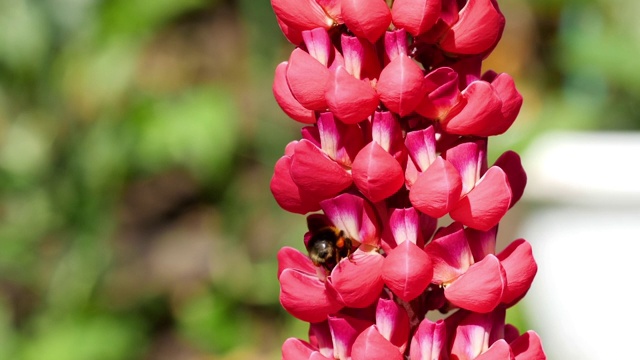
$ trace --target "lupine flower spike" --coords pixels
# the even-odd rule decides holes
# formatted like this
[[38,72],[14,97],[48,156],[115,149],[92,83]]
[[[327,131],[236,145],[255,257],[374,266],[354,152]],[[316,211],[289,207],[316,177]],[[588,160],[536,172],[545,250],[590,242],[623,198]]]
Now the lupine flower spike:
[[[495,0],[271,0],[271,4],[285,37],[295,46],[288,60],[276,66],[273,87],[274,97],[286,115],[303,125],[300,139],[289,143],[275,166],[270,188],[278,204],[285,210],[306,216],[308,232],[300,235],[300,247],[283,247],[278,254],[281,305],[293,316],[309,324],[309,339],[287,338],[282,347],[282,359],[399,360],[546,359],[539,336],[533,331],[521,332],[505,321],[506,310],[525,296],[538,270],[530,243],[520,238],[499,252],[495,246],[500,221],[522,196],[527,179],[518,154],[508,150],[491,165],[487,159],[488,138],[505,133],[516,119],[523,101],[510,74],[482,71],[482,61],[493,51],[501,36],[506,22]],[[427,316],[433,311],[440,313],[438,317]]]

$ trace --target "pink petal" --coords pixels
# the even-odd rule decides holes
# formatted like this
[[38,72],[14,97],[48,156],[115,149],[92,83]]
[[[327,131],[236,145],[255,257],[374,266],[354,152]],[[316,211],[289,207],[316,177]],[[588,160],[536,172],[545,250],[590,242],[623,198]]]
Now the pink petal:
[[380,99],[388,109],[403,116],[410,114],[417,106],[424,96],[425,92],[423,88],[424,76],[419,66],[410,58],[404,54],[400,54],[387,65],[382,71],[376,86]]
[[447,329],[454,333],[451,346],[451,352],[452,358],[463,359],[474,359],[481,354],[487,351],[490,345],[503,338],[503,331],[506,312],[504,308],[499,307],[493,312],[485,314],[481,314],[462,310],[458,311],[445,319],[447,325]]
[[482,260],[474,264],[461,276],[445,288],[445,296],[453,305],[478,313],[487,313],[493,310],[501,301],[506,285],[506,276],[499,260],[494,255],[488,255]]
[[531,245],[525,239],[517,239],[508,246],[497,256],[506,272],[507,278],[507,285],[505,293],[503,296],[502,302],[508,305],[514,304],[527,293],[532,283],[537,271],[537,265],[533,256]]
[[482,353],[482,354],[475,358],[475,360],[513,360],[515,359],[512,351],[508,343],[505,340],[501,339],[492,344],[489,349]]
[[334,350],[333,358],[340,359],[349,359],[349,357],[352,353],[353,344],[357,337],[363,330],[372,325],[372,322],[344,315],[329,317],[329,326],[331,330],[331,335],[333,340]]
[[386,285],[401,299],[408,302],[420,295],[427,287],[431,282],[433,275],[433,267],[429,256],[411,241],[404,241],[389,253],[385,259],[382,270],[382,277]]
[[435,218],[441,217],[447,214],[457,203],[460,197],[462,186],[461,179],[456,169],[447,161],[438,157],[418,178],[411,188],[409,198],[414,207],[426,214]]
[[460,174],[462,181],[462,195],[466,194],[473,189],[477,181],[479,180],[483,165],[483,161],[486,157],[486,140],[478,140],[471,142],[465,142],[448,149],[446,152],[445,159],[453,165]]
[[420,221],[419,213],[412,206],[411,208],[401,209],[392,209],[389,220],[389,226],[396,244],[400,244],[405,241],[409,241],[415,244],[418,244],[418,237],[421,236]]
[[399,305],[395,301],[381,298],[378,302],[376,309],[376,328],[384,338],[388,340],[399,349],[400,352],[403,353],[408,343],[408,338],[410,329],[409,318],[406,311]]
[[386,32],[384,39],[385,53],[387,57],[385,64],[393,60],[400,55],[408,55],[408,46],[406,33],[403,27],[395,30]]
[[328,295],[325,284],[314,275],[310,275],[291,269],[285,269],[280,275],[279,280],[281,285],[280,294],[280,301],[283,307],[293,316],[303,321],[310,322],[319,322],[325,320],[329,314],[336,312],[343,306],[332,297]]
[[496,226],[487,231],[481,231],[471,228],[467,228],[464,230],[475,261],[481,261],[485,256],[490,254],[495,255],[495,252],[498,226]]
[[366,40],[353,36],[342,34],[341,39],[342,50],[344,57],[344,66],[348,73],[355,77],[357,79],[371,79],[378,78],[381,70],[377,52],[373,45]]
[[309,257],[298,250],[291,247],[284,247],[279,250],[277,255],[278,263],[278,279],[280,275],[284,270],[289,268],[310,274],[315,274],[316,272],[315,266],[313,264],[310,260]]
[[544,360],[547,358],[542,346],[540,338],[536,332],[530,330],[525,333],[515,340],[510,344],[513,351],[515,355],[515,360]]
[[302,340],[294,338],[289,338],[282,344],[282,360],[298,360],[309,359],[312,353],[316,351],[310,344]]
[[313,323],[309,324],[309,341],[323,356],[331,358],[334,354],[333,343],[331,332],[328,321],[324,321],[319,323]]
[[395,26],[399,28],[403,28],[415,37],[425,32],[434,26],[440,15],[441,5],[441,0],[395,0],[391,9],[392,19]]
[[353,160],[357,154],[364,145],[364,139],[361,129],[356,125],[347,125],[334,118],[333,114],[329,112],[325,112],[320,114],[317,121],[317,127],[313,128],[318,130],[318,135],[322,149],[329,157],[345,167],[351,167]]
[[491,0],[469,0],[459,13],[459,19],[444,36],[440,42],[440,47],[446,52],[469,55],[482,53],[488,50],[496,44],[502,34],[504,28],[505,22],[504,16],[494,6]]
[[502,103],[501,99],[496,95],[491,85],[483,81],[476,81],[472,83],[462,92],[463,102],[459,105],[461,110],[450,114],[441,122],[443,130],[452,134],[462,135],[489,136],[496,135],[492,128],[496,122],[502,120],[502,112],[501,114]]
[[343,20],[347,26],[356,36],[367,39],[369,42],[374,43],[382,36],[391,22],[391,15],[390,10],[384,0],[342,0],[341,5],[342,5],[341,12]]
[[369,117],[375,111],[378,106],[379,100],[378,94],[371,86],[368,80],[358,80],[347,72],[344,67],[338,67],[330,80],[325,93],[327,104],[331,112],[342,121],[348,124],[355,124]]
[[366,307],[374,303],[379,296],[384,284],[381,274],[384,257],[377,253],[365,253],[358,249],[353,255],[351,259],[344,259],[333,269],[331,275],[328,280],[328,284],[339,300],[347,307],[360,308]]
[[287,61],[279,64],[276,68],[272,90],[277,103],[288,116],[297,121],[303,123],[312,124],[316,122],[314,112],[302,106],[295,98],[292,94],[286,79],[286,75]]
[[287,156],[283,156],[276,162],[274,172],[270,184],[270,189],[276,201],[284,210],[295,213],[305,214],[311,211],[315,211],[319,209],[318,199],[313,198],[299,189],[297,185],[293,180],[290,173],[291,163],[291,157]]
[[309,360],[333,360],[329,357],[327,357],[323,355],[319,352],[313,352],[309,358]]
[[527,176],[521,162],[520,156],[515,151],[507,151],[498,158],[494,164],[494,166],[500,167],[506,173],[512,193],[512,198],[509,207],[512,207],[521,197],[524,191],[527,181]]
[[352,194],[342,194],[334,198],[325,200],[320,203],[324,212],[334,225],[345,232],[347,237],[360,243],[367,244],[376,247],[378,246],[378,237],[379,231],[375,213],[369,204],[365,202],[362,198]]
[[388,153],[392,154],[400,149],[404,149],[403,143],[404,141],[402,129],[400,126],[400,122],[394,117],[393,113],[386,111],[376,111],[373,116],[371,133],[372,139]]
[[299,31],[312,29],[317,27],[321,27],[328,29],[333,25],[334,21],[328,16],[320,5],[315,0],[271,0],[271,4],[278,19],[287,25],[293,27]]
[[303,31],[302,34],[308,53],[325,67],[329,66],[329,58],[331,54],[332,47],[331,40],[327,31],[323,28],[314,28],[316,29]]
[[353,345],[351,356],[351,360],[403,360],[403,357],[398,348],[392,344],[379,333],[375,326],[371,326],[360,334]]
[[428,243],[424,250],[428,255],[432,263],[434,272],[432,282],[439,285],[445,284],[446,285],[452,282],[467,271],[473,262],[471,251],[464,231],[461,229],[437,238]]
[[330,73],[327,68],[309,54],[297,47],[290,56],[286,74],[287,81],[294,97],[299,101],[301,105],[308,109],[321,111],[327,108],[325,97],[325,92],[327,88],[330,77]]
[[447,115],[460,101],[462,96],[458,87],[458,75],[453,69],[446,67],[441,67],[431,72],[424,77],[424,87],[426,94],[423,99],[416,108],[416,112],[425,117],[431,119],[444,119]]
[[387,152],[381,147],[376,142],[372,141],[359,152],[354,161],[352,167],[352,175],[354,183],[362,193],[364,195],[373,202],[377,202],[383,200],[392,195],[400,189],[404,183],[404,173],[399,163]]
[[459,201],[455,208],[451,210],[450,215],[454,220],[459,221],[465,225],[482,231],[486,231],[498,224],[501,219],[506,213],[511,202],[511,191],[507,177],[503,170],[493,165],[484,175],[476,185],[475,188]]
[[330,159],[319,149],[310,142],[306,140],[302,140],[295,145],[295,152],[292,157],[291,166],[291,177],[302,193],[314,198],[321,199],[326,199],[334,196],[351,185],[352,182],[351,177],[341,166]]
[[426,318],[420,322],[420,324],[416,332],[412,338],[410,350],[410,360],[428,360],[441,359],[446,352],[447,351],[445,347],[447,342],[446,337],[446,327],[443,320],[438,320],[437,322],[433,322]]
[[428,128],[422,130],[414,131],[407,133],[405,143],[410,156],[417,167],[419,171],[425,171],[436,159],[436,148],[435,131],[433,126],[429,126]]

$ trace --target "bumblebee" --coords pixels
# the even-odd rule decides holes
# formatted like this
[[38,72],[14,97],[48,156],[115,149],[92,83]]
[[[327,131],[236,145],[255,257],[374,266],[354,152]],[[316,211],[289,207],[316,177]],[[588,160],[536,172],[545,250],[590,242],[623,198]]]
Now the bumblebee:
[[345,236],[344,231],[332,226],[327,226],[321,228],[314,233],[306,245],[309,256],[315,266],[323,266],[326,270],[331,271],[342,258],[350,257],[352,249],[352,240]]

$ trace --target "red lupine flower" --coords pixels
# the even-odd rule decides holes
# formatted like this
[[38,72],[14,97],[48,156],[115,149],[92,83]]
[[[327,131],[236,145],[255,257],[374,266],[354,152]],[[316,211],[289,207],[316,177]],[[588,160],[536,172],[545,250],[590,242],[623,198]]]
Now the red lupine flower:
[[426,32],[434,26],[440,15],[442,4],[442,0],[395,0],[391,9],[392,21],[396,27],[406,29],[407,32],[416,37]]
[[[501,36],[505,25],[505,20],[500,11],[492,0],[468,0],[463,8],[459,12],[457,20],[451,24],[447,31],[441,37],[439,45],[445,52],[464,55],[479,54],[483,53],[495,47]],[[450,2],[455,4],[455,0]]]
[[[489,167],[487,160],[488,137],[505,133],[516,119],[523,101],[511,76],[488,71],[481,75],[482,62],[497,44],[504,28],[504,19],[495,0],[395,0],[391,9],[384,0],[271,0],[278,22],[286,37],[297,46],[287,61],[277,66],[273,86],[275,100],[291,119],[309,125],[302,129],[302,139],[288,144],[283,157],[277,161],[270,188],[278,204],[287,211],[308,215],[303,244],[310,256],[288,246],[278,252],[278,275],[281,305],[294,316],[310,323],[309,341],[288,338],[282,346],[283,359],[507,360],[546,359],[537,333],[530,331],[523,333],[505,323],[505,312],[527,293],[538,269],[529,242],[517,239],[500,252],[495,251],[498,223],[522,196],[527,178],[519,157],[514,151],[505,152]],[[434,323],[425,317],[429,311],[437,309],[447,317]],[[447,214],[454,221],[435,229]]]
[[340,1],[292,0],[272,0],[271,3],[277,18],[278,22],[286,37],[293,43],[297,45],[302,41],[302,31],[314,29],[318,27],[328,29],[341,22],[340,7]]

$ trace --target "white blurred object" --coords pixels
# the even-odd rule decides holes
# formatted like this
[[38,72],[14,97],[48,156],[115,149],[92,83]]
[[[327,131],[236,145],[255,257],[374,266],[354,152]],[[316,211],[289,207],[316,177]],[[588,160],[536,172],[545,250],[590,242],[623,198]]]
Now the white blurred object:
[[612,205],[633,204],[640,207],[640,134],[636,133],[552,133],[540,138],[525,153],[525,167],[530,180],[525,193],[529,198],[568,204],[595,204]]
[[523,163],[528,174],[529,183],[525,192],[527,201],[542,202],[540,206],[531,207],[519,233],[531,243],[539,269],[532,287],[524,301],[532,326],[540,335],[549,359],[605,360],[612,359],[639,359],[638,344],[640,317],[640,270],[638,258],[640,251],[640,153],[640,133],[556,133],[544,137],[531,146],[523,156]]

